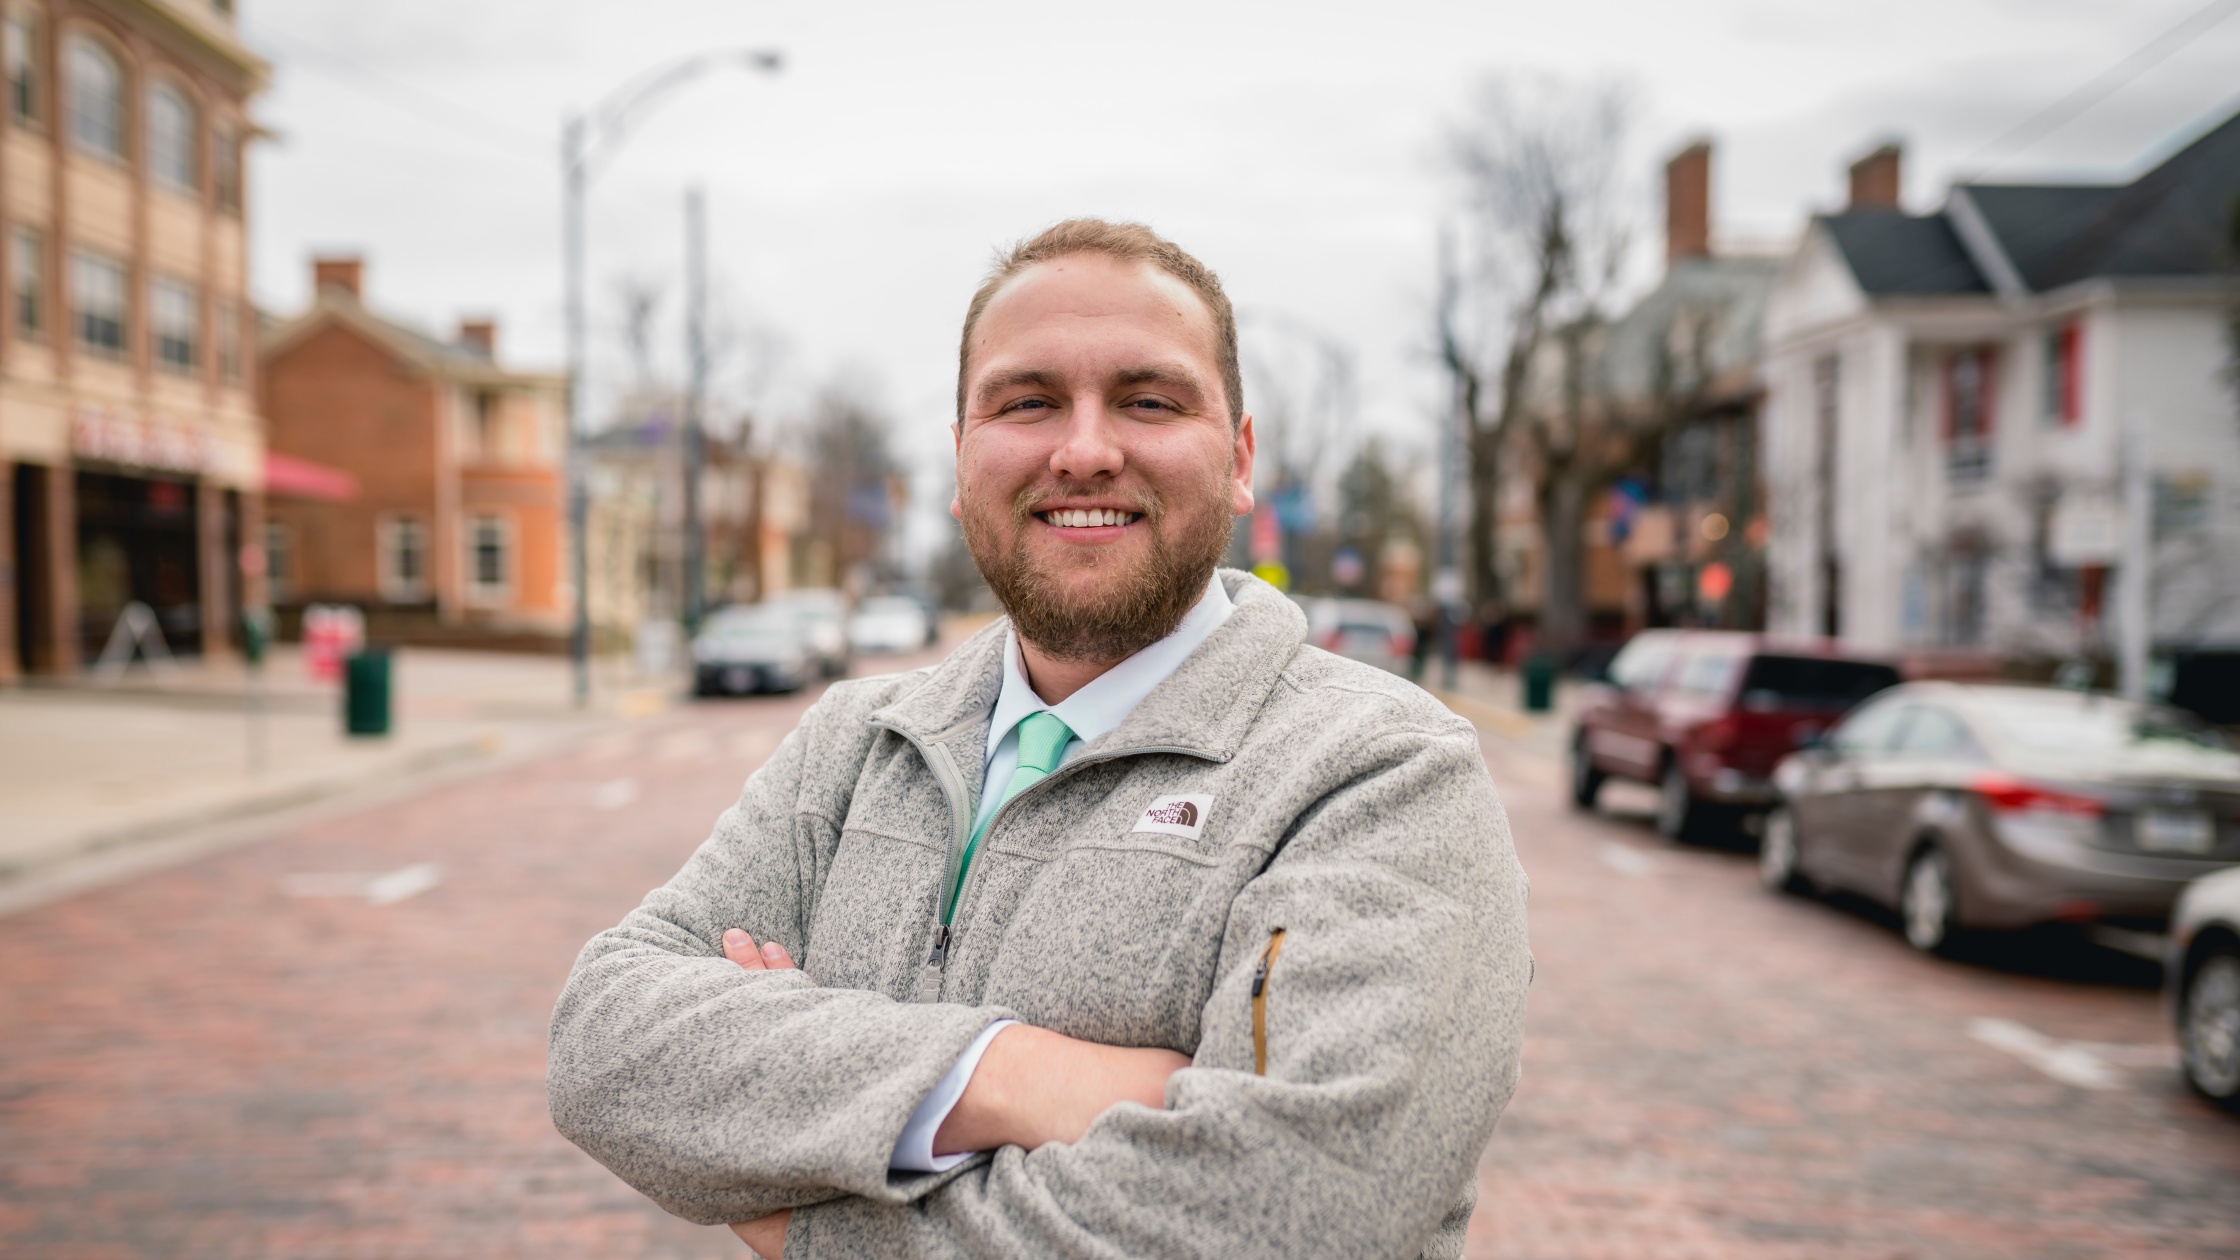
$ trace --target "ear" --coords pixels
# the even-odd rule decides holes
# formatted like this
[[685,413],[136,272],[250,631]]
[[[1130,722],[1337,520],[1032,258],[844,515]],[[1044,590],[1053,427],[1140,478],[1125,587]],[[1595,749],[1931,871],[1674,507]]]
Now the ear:
[[1253,416],[1248,412],[1241,416],[1234,439],[1232,476],[1232,513],[1237,516],[1245,516],[1253,511],[1255,501],[1252,489],[1253,464],[1256,445]]
[[[962,515],[961,502],[961,476],[953,480],[957,487],[949,507],[949,512],[952,517],[961,520]],[[953,443],[957,456],[957,470],[961,475],[961,419],[949,426],[952,433]]]

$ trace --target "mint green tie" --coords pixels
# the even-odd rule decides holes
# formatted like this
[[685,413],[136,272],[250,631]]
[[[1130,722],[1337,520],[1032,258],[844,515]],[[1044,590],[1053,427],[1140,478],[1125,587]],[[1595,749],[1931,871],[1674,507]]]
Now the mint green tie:
[[975,855],[978,843],[1003,804],[1045,777],[1057,767],[1063,750],[1073,737],[1073,733],[1059,717],[1047,711],[1038,711],[1021,720],[1016,729],[1018,733],[1018,763],[1003,790],[995,810],[989,812],[986,821],[976,828],[965,847],[949,900],[949,915],[944,917],[944,924],[953,915],[966,873]]

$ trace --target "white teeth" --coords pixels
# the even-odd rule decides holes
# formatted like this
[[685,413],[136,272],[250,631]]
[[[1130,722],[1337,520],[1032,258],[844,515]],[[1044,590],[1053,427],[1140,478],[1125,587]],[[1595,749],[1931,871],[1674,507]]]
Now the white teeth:
[[1078,528],[1101,526],[1115,526],[1127,524],[1133,519],[1133,514],[1116,509],[1061,509],[1049,511],[1045,517],[1053,526]]

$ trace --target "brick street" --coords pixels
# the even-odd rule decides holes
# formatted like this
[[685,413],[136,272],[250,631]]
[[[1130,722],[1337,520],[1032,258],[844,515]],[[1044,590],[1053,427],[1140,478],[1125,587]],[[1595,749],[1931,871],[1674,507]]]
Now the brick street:
[[[542,1086],[545,1018],[578,947],[674,870],[808,702],[808,696],[696,705],[537,761],[300,827],[274,839],[0,920],[0,1252],[39,1257],[724,1256],[745,1254],[729,1235],[669,1219],[556,1136],[546,1117]],[[1860,908],[1777,898],[1758,889],[1747,855],[1661,846],[1617,790],[1613,817],[1570,813],[1556,763],[1491,735],[1486,746],[1533,880],[1534,985],[1524,1084],[1485,1160],[1472,1255],[1520,1257],[2207,1257],[2240,1254],[2240,1120],[2197,1103],[2178,1082],[2150,968],[2095,949],[2032,942],[1971,965],[1915,958],[1883,920]],[[2097,1048],[2102,1089],[2065,1083],[1980,1035],[1987,1019]]]

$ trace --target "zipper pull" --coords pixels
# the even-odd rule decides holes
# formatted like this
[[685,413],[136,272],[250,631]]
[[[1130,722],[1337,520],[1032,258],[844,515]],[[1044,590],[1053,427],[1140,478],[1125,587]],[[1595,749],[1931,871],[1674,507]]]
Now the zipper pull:
[[937,927],[931,952],[927,961],[928,966],[939,967],[944,965],[946,952],[951,933],[950,925],[944,923]]
[[1253,976],[1250,992],[1250,997],[1257,998],[1262,997],[1269,969],[1269,961],[1264,952],[1257,965]]

